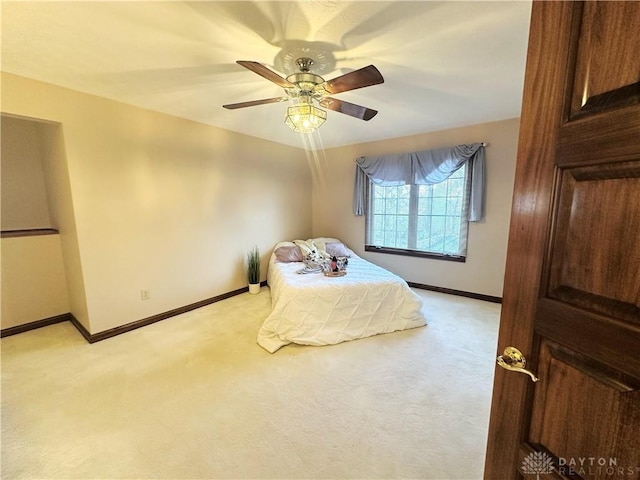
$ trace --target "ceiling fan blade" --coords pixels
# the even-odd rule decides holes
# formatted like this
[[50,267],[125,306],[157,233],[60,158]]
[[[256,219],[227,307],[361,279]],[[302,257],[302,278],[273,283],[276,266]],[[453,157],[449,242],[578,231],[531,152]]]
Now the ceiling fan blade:
[[320,106],[367,121],[374,117],[378,112],[372,109],[333,98],[328,97],[319,102]]
[[369,64],[369,66],[362,68],[327,81],[325,87],[329,93],[334,94],[347,91],[374,85],[384,83],[384,80],[381,74],[375,66]]
[[275,97],[273,98],[243,102],[223,105],[224,108],[229,109],[235,109],[254,106],[273,103],[288,101],[290,99],[287,97]]
[[252,71],[283,88],[291,88],[295,87],[295,85],[263,65],[257,62],[253,61],[240,61],[235,62],[240,65]]

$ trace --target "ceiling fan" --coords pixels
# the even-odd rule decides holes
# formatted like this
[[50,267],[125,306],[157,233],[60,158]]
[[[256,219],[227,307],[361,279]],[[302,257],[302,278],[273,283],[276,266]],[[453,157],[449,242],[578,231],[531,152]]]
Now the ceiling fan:
[[316,107],[313,102],[325,108],[367,121],[374,117],[378,112],[372,109],[330,97],[334,94],[383,83],[384,79],[376,67],[371,65],[326,81],[321,76],[311,73],[310,68],[314,61],[310,58],[303,57],[296,60],[300,71],[292,74],[284,78],[258,62],[250,61],[237,61],[237,63],[283,88],[286,95],[272,98],[222,105],[228,109],[235,109],[292,100],[295,105],[288,108],[285,123],[296,132],[303,133],[310,133],[316,130],[326,119],[326,111]]

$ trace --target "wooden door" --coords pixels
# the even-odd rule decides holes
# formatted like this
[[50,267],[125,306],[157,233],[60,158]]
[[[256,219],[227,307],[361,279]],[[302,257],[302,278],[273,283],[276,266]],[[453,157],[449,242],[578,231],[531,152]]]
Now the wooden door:
[[527,366],[540,380],[536,383],[524,374],[496,367],[485,471],[485,479],[539,478],[640,479],[640,2],[540,2],[533,4],[502,311],[497,355],[510,345],[520,350],[527,359]]

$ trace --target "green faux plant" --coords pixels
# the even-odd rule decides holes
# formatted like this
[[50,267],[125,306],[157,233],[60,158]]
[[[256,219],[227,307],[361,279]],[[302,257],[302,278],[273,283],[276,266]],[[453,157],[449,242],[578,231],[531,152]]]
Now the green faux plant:
[[256,245],[253,249],[248,252],[246,258],[247,276],[249,284],[260,284],[260,254],[259,250]]

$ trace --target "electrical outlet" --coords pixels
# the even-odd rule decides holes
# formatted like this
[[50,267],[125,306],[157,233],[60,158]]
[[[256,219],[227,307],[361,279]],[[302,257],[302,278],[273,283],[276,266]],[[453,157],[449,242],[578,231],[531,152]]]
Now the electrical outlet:
[[150,298],[150,291],[148,290],[141,290],[140,292],[141,300],[149,300]]

